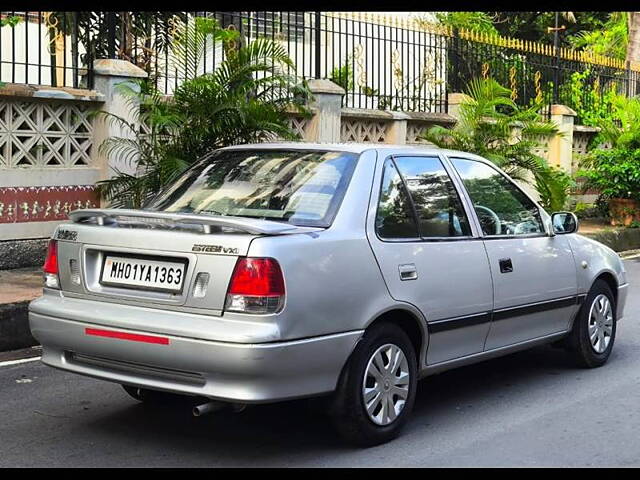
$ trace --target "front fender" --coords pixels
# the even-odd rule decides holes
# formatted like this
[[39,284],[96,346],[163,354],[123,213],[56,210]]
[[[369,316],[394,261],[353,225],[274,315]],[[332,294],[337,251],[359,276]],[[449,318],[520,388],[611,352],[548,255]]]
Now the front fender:
[[590,289],[595,280],[604,273],[608,273],[612,275],[616,281],[617,287],[627,284],[626,273],[623,262],[617,253],[605,245],[597,241],[578,234],[573,234],[569,236],[569,242],[574,256],[576,267],[578,290],[578,294],[586,294]]

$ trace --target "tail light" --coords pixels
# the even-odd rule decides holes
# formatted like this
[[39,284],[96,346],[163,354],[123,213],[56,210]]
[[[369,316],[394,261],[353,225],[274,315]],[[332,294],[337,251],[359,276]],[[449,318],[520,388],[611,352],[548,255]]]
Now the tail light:
[[46,258],[43,266],[45,287],[59,289],[60,287],[58,273],[58,257],[57,240],[53,239],[49,240]]
[[228,289],[225,305],[227,311],[257,314],[277,313],[284,306],[285,293],[284,278],[280,267],[277,261],[271,258],[256,258],[240,257],[237,262]]

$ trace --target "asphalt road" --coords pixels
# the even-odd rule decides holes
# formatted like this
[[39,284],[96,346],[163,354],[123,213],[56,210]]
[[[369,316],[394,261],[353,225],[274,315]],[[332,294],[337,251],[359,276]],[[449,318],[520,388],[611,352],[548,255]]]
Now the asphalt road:
[[166,407],[148,408],[128,397],[118,385],[60,372],[36,362],[0,367],[0,467],[21,466],[358,466],[371,467],[402,466],[640,466],[640,259],[626,260],[631,289],[624,320],[620,322],[615,346],[608,363],[598,370],[575,369],[561,350],[543,347],[437,375],[421,381],[412,419],[400,438],[388,444],[364,450],[347,447],[338,440],[323,416],[313,411],[307,403],[299,401],[251,408],[241,413],[220,413],[198,418],[192,417],[188,405],[177,404]]

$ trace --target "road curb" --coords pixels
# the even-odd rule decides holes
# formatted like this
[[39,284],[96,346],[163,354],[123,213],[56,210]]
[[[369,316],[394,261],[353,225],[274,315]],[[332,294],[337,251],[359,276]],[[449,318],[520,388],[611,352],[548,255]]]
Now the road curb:
[[28,321],[28,309],[29,301],[23,301],[14,303],[0,304],[0,352],[20,349],[39,344],[31,334]]
[[620,252],[618,252],[619,256],[623,259],[630,259],[635,258],[640,256],[640,249],[631,249],[633,250],[628,250]]

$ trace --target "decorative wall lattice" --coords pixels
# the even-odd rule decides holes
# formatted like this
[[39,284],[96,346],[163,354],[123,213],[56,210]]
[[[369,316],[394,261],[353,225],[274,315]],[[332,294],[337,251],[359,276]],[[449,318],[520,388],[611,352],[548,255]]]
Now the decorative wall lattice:
[[407,127],[406,144],[429,144],[425,140],[420,138],[431,126],[430,124],[419,122],[421,123],[408,123]]
[[346,117],[342,117],[341,122],[341,142],[360,142],[385,143],[387,124],[390,122],[384,121]]
[[10,100],[3,99],[0,103],[0,168],[59,167],[80,167],[89,166],[92,162],[91,153],[93,130],[93,119],[89,116],[90,106],[84,103],[66,102],[49,102]]
[[589,143],[593,137],[596,132],[585,132],[574,130],[573,135],[573,152],[580,154],[586,154]]
[[310,120],[311,119],[292,115],[288,117],[288,122],[289,126],[293,132],[300,136],[300,139],[306,139],[306,132],[310,124]]

